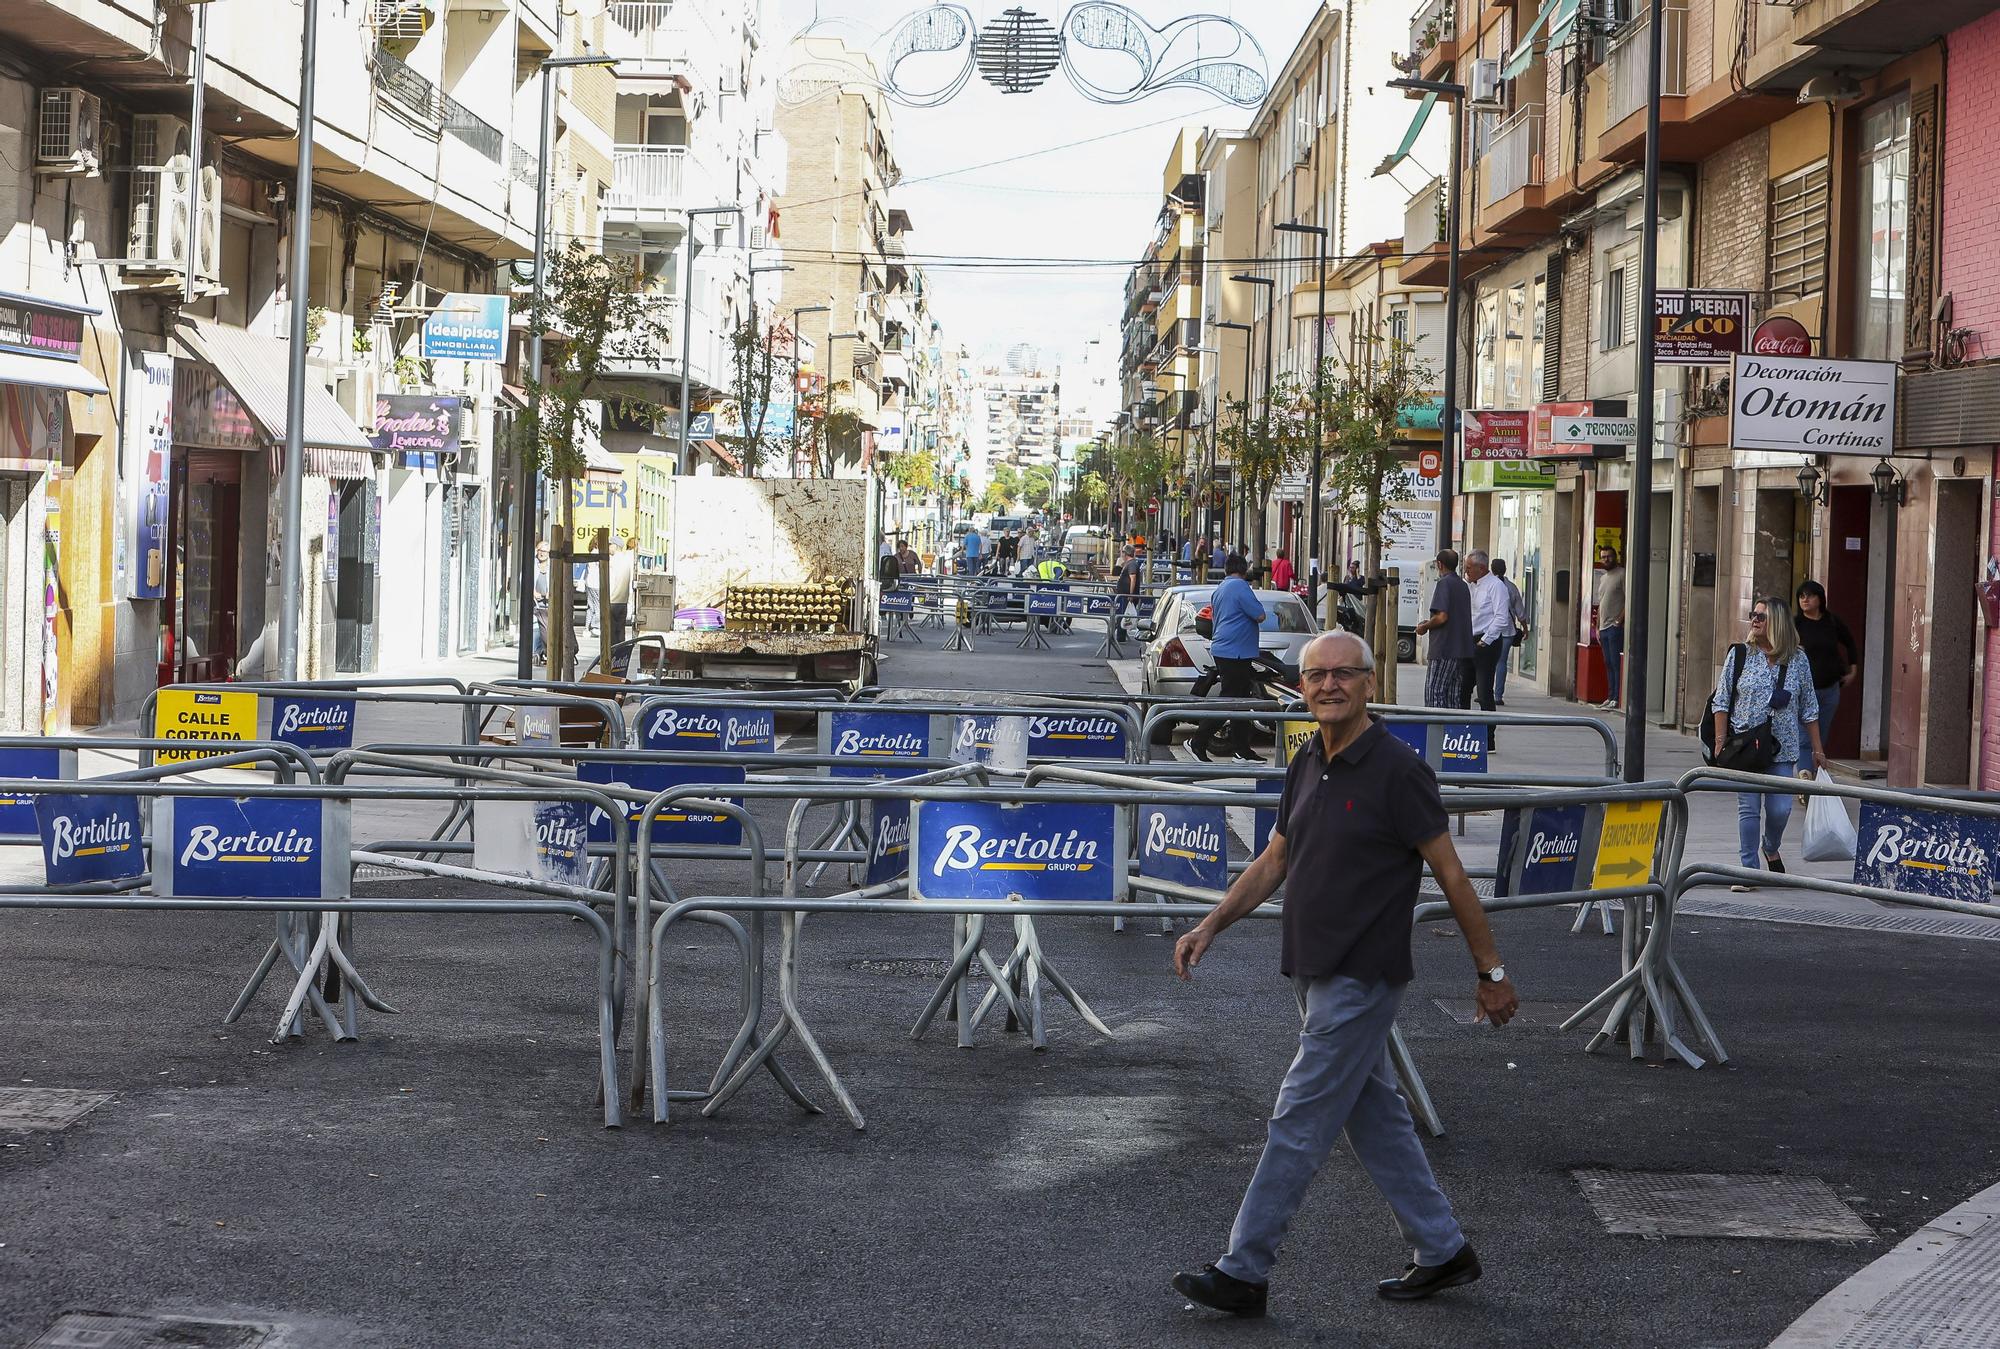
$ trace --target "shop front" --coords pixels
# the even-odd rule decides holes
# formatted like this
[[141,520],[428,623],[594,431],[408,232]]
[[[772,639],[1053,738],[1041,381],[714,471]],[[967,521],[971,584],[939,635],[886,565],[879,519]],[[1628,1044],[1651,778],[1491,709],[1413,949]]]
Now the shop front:
[[1556,464],[1529,460],[1475,461],[1465,464],[1462,489],[1473,501],[1468,505],[1471,518],[1486,522],[1478,534],[1491,558],[1505,563],[1507,576],[1521,590],[1527,630],[1510,655],[1514,675],[1548,692],[1547,679],[1553,561],[1549,524],[1553,513],[1550,506],[1556,484]]

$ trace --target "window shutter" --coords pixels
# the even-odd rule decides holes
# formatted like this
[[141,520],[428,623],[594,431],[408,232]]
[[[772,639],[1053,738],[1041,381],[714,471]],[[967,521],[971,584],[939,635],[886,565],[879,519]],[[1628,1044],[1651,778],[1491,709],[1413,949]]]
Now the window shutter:
[[1541,374],[1541,395],[1543,401],[1556,401],[1560,395],[1561,350],[1563,325],[1563,281],[1566,259],[1564,254],[1559,250],[1547,256],[1547,274],[1543,368]]
[[1639,316],[1642,291],[1641,279],[1637,265],[1633,262],[1628,264],[1625,270],[1624,299],[1624,312],[1621,327],[1621,346],[1636,342],[1641,332]]

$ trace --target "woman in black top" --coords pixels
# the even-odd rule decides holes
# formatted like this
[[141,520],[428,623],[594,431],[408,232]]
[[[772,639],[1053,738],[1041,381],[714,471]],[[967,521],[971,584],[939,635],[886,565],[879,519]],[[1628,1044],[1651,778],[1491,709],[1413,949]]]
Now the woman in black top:
[[1820,710],[1819,725],[1829,733],[1844,690],[1859,677],[1859,652],[1847,624],[1827,610],[1825,589],[1818,581],[1806,580],[1796,590],[1797,609],[1794,618],[1799,646],[1808,658]]

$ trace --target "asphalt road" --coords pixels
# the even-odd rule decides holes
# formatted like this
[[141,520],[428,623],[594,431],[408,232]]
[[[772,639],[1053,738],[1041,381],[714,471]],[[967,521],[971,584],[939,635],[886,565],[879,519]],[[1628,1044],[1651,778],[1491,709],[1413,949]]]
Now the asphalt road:
[[[1432,1001],[1471,996],[1464,946],[1446,926],[1422,929],[1402,1021],[1451,1132],[1430,1153],[1488,1270],[1484,1282],[1415,1307],[1382,1304],[1371,1287],[1405,1260],[1388,1214],[1344,1149],[1329,1162],[1290,1237],[1264,1324],[1228,1323],[1185,1307],[1166,1279],[1219,1254],[1297,1028],[1271,929],[1247,924],[1227,935],[1190,985],[1174,981],[1156,924],[1113,935],[1097,920],[1046,923],[1043,943],[1117,1032],[1106,1041],[1055,1002],[1046,1054],[989,1021],[967,1051],[940,1025],[922,1042],[907,1037],[949,933],[943,919],[814,918],[805,943],[805,1012],[869,1119],[859,1134],[837,1114],[805,1115],[761,1078],[711,1121],[679,1109],[671,1125],[602,1130],[595,1112],[589,941],[563,920],[392,918],[364,922],[359,958],[400,1017],[366,1016],[360,1043],[267,1043],[274,988],[234,1028],[217,1024],[269,931],[263,919],[222,915],[0,913],[0,1083],[108,1091],[112,1098],[61,1133],[0,1132],[0,1343],[28,1343],[65,1310],[168,1312],[279,1325],[271,1344],[316,1345],[1282,1345],[1762,1346],[1817,1297],[1937,1212],[2000,1177],[2000,1101],[1983,1032],[1996,951],[1992,943],[1708,919],[1684,926],[1680,958],[1735,1057],[1702,1071],[1582,1052],[1583,1036],[1552,1027],[1617,972],[1611,939],[1569,935],[1567,910],[1500,919],[1501,948],[1534,1022],[1501,1030],[1461,1025]],[[1588,1168],[1820,1177],[1877,1235],[1865,1243],[1607,1236],[1570,1174]],[[670,937],[668,1014],[676,1086],[704,1081],[733,1023],[734,970],[709,928]],[[1112,687],[1082,638],[1074,651],[899,654],[884,670],[897,683],[959,687]],[[673,873],[684,894],[740,889],[740,868],[682,864]],[[802,1054],[784,1057],[816,1100],[832,1105]],[[363,888],[412,894],[430,882],[394,881]]]

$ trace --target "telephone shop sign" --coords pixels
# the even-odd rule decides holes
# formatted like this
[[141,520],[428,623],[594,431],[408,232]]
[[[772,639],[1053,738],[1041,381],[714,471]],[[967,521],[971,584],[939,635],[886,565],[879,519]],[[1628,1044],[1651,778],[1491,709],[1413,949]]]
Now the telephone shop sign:
[[1996,854],[2000,854],[2000,821],[1942,811],[1900,809],[1863,801],[1860,811],[1853,880],[1856,884],[1973,903],[1992,903],[1992,868]]
[[124,880],[144,876],[147,871],[139,797],[61,793],[35,796],[30,807],[43,852],[47,885],[64,887],[91,882]]
[[722,709],[706,706],[679,706],[648,703],[641,717],[642,747],[653,750],[771,753],[775,744],[775,711],[767,708]]
[[[77,777],[76,750],[31,746],[23,748],[0,749],[0,780],[34,780],[71,781]],[[0,835],[11,835],[23,838],[34,836],[38,830],[34,793],[0,793]]]
[[353,742],[356,703],[352,699],[300,697],[270,695],[270,739],[310,750],[351,748]]
[[[594,760],[578,764],[577,780],[594,786],[617,785],[652,796],[676,787],[699,786],[702,795],[714,799],[730,799],[727,789],[745,783],[745,770],[739,765],[717,764],[713,766]],[[742,825],[735,817],[697,810],[676,802],[655,813],[651,839],[655,843],[735,846],[742,842]],[[610,818],[599,805],[589,807],[589,842],[612,843],[614,834]],[[635,846],[644,807],[629,806],[626,817]]]
[[255,899],[344,899],[348,896],[351,871],[347,803],[322,799],[270,798],[163,797],[154,804],[153,869],[154,890],[166,896]]
[[913,810],[912,898],[941,900],[1110,901],[1123,894],[1125,881],[1124,821],[1115,805],[1030,804],[1015,806],[992,802],[920,801]]

